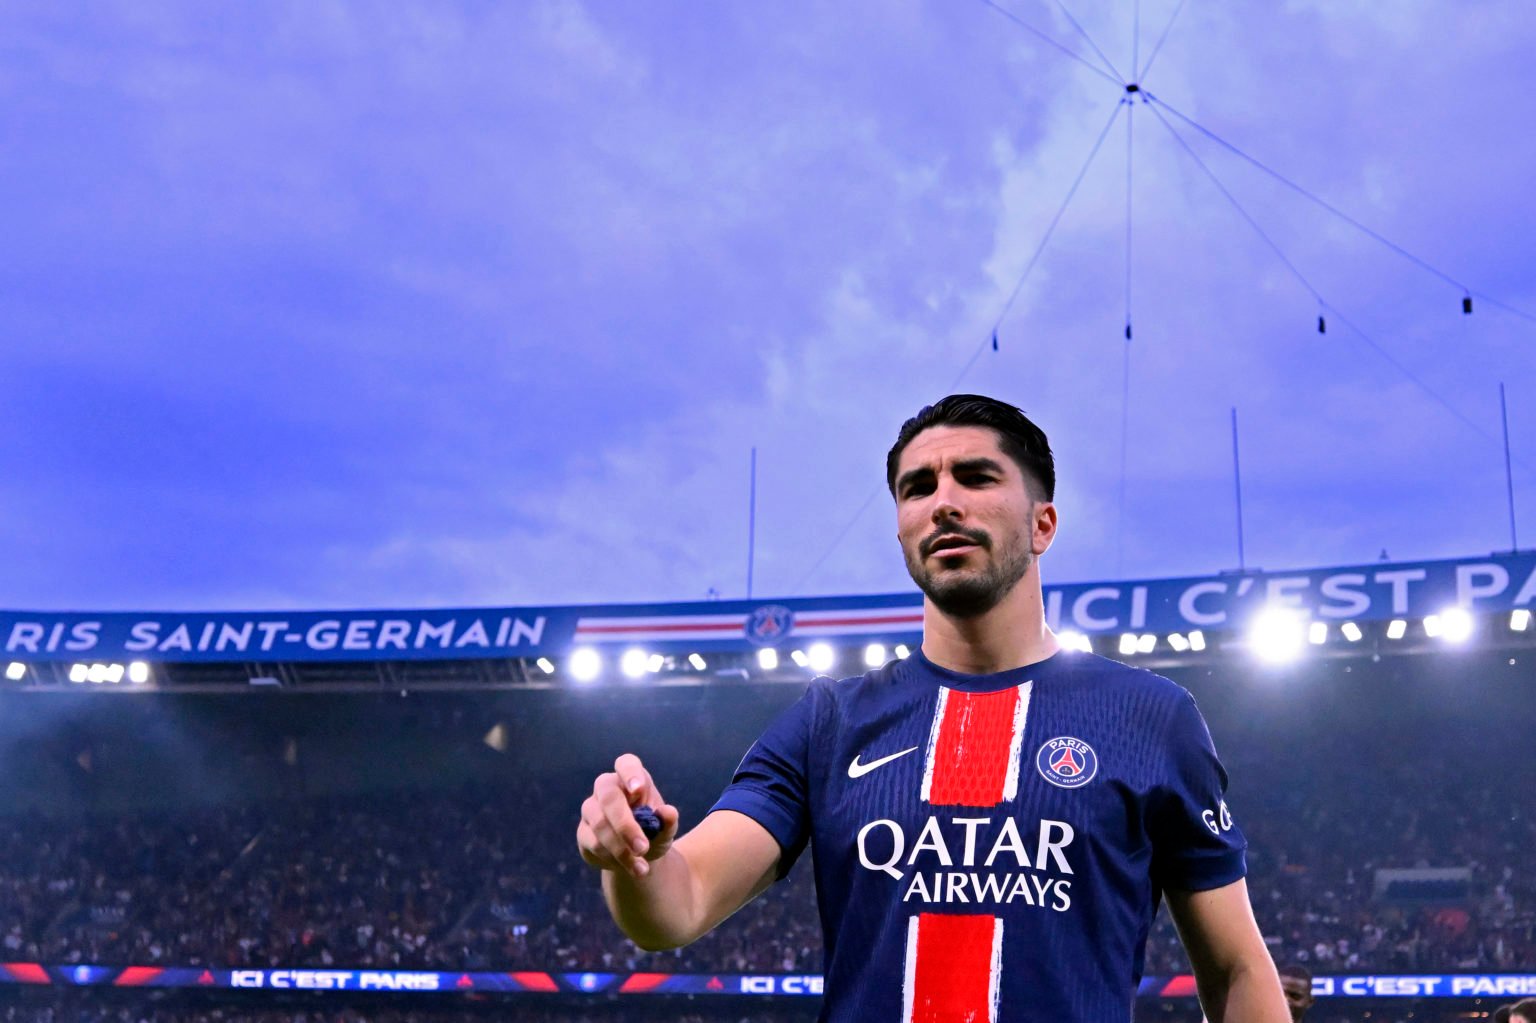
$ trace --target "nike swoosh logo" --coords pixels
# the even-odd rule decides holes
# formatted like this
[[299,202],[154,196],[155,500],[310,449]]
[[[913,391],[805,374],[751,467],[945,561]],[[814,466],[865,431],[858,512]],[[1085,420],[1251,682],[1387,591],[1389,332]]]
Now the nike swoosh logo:
[[859,754],[854,757],[848,768],[847,774],[850,779],[856,779],[890,762],[915,751],[918,747],[914,746],[907,749],[889,755],[867,763],[860,763]]

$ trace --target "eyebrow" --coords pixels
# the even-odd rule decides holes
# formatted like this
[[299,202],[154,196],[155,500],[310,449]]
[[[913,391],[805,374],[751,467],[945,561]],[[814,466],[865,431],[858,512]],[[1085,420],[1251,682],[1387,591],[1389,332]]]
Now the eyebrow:
[[[968,472],[985,471],[1000,475],[1006,475],[1001,463],[989,457],[978,457],[953,462],[951,468],[952,476]],[[898,477],[895,490],[899,495],[909,484],[921,478],[934,475],[933,470],[925,465],[907,471]]]

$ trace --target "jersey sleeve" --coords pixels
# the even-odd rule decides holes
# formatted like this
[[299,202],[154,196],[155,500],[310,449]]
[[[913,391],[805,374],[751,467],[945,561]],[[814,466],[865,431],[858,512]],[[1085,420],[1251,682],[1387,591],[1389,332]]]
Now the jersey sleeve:
[[802,697],[773,720],[741,761],[729,785],[709,811],[732,810],[753,818],[771,834],[781,848],[777,877],[783,879],[805,848],[810,834],[809,794],[809,758],[818,710],[817,686],[814,682]]
[[1217,757],[1209,732],[1191,694],[1181,693],[1169,723],[1166,739],[1164,776],[1152,792],[1148,828],[1153,847],[1152,876],[1161,888],[1194,891],[1223,887],[1246,876],[1246,840],[1233,819],[1224,799],[1228,777]]

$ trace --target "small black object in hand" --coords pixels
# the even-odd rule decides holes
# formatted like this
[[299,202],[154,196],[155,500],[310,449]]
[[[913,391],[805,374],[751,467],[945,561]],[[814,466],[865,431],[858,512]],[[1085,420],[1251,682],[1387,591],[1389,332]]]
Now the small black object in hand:
[[647,840],[653,840],[662,830],[662,824],[658,814],[650,806],[642,805],[634,808],[633,814]]

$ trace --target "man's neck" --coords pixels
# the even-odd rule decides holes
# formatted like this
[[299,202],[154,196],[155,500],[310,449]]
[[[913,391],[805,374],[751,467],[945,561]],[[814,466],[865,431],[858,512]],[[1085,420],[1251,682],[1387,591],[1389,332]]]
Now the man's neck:
[[947,615],[925,598],[923,653],[935,665],[964,674],[991,674],[1035,663],[1053,655],[1060,648],[1056,638],[1045,624],[1039,575],[1030,570],[998,604],[986,613],[974,617],[958,618]]

